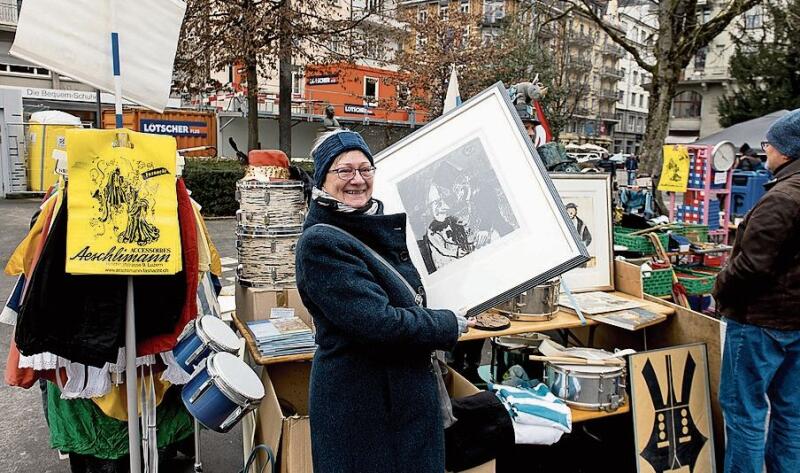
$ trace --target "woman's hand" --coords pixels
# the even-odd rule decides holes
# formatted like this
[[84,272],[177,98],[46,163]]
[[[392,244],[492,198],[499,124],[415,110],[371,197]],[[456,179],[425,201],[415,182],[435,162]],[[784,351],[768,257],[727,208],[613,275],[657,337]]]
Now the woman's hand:
[[466,318],[465,317],[469,309],[468,307],[462,307],[455,312],[458,325],[460,333],[465,333],[469,331],[469,327],[474,327],[476,323],[474,317]]

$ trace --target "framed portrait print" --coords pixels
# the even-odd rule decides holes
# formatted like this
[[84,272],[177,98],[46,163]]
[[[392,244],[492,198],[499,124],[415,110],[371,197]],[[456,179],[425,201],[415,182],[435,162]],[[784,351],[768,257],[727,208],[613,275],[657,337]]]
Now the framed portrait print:
[[506,301],[530,288],[580,265],[588,260],[588,254],[568,216],[502,85],[498,83],[375,156],[376,173],[374,187],[375,196],[384,202],[386,213],[404,212],[408,215],[406,237],[411,259],[419,271],[426,289],[428,306],[454,309],[469,307],[469,314],[475,314]]
[[587,248],[590,260],[562,276],[571,292],[597,291],[614,290],[611,200],[611,184],[610,175],[603,173],[582,174],[572,173],[561,173],[550,176],[566,209],[571,224],[575,227],[581,241]]
[[710,398],[706,344],[700,343],[637,353],[629,356],[629,364],[637,473],[659,473],[667,471],[685,471],[695,473],[712,473],[716,471]]

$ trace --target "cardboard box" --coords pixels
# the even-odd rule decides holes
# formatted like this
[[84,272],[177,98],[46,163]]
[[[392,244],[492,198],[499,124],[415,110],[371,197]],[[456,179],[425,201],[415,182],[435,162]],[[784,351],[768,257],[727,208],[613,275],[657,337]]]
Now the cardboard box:
[[[265,396],[257,412],[256,444],[261,443],[271,446],[279,459],[280,473],[312,473],[310,425],[308,414],[308,387],[311,366],[310,362],[273,364],[264,368],[261,378],[265,388]],[[448,388],[454,397],[466,396],[479,392],[477,388],[457,373],[451,371],[453,376]],[[464,473],[495,473],[495,460],[465,471]],[[296,415],[284,416],[278,399],[293,406]]]
[[269,318],[271,309],[275,307],[284,307],[286,298],[284,290],[244,287],[237,282],[235,288],[236,315],[240,320],[244,322],[256,320],[265,320]]

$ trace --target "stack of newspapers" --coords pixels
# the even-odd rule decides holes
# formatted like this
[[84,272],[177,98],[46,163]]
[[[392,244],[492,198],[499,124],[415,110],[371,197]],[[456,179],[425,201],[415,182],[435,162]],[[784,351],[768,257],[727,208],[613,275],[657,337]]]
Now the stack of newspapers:
[[296,317],[287,317],[267,320],[253,321],[247,323],[249,329],[252,333],[261,355],[265,357],[272,357],[313,353],[316,349],[313,332],[302,320]]

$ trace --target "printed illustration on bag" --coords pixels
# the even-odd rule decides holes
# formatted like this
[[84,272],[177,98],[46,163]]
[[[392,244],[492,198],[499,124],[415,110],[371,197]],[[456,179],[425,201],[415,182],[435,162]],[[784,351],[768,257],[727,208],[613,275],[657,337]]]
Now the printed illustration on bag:
[[76,274],[173,274],[181,270],[180,235],[177,212],[177,197],[175,185],[175,138],[127,131],[132,147],[117,146],[114,130],[81,130],[67,135],[69,178],[67,189],[69,209],[67,271]]
[[98,218],[91,221],[92,226],[98,234],[104,233],[110,225],[119,243],[134,243],[142,247],[159,240],[160,230],[150,221],[155,213],[158,185],[151,182],[148,178],[168,173],[164,168],[154,169],[151,163],[136,163],[143,169],[124,172],[119,167],[132,167],[128,160],[117,164],[101,160],[90,173],[93,183],[97,186],[92,196],[97,202]]

